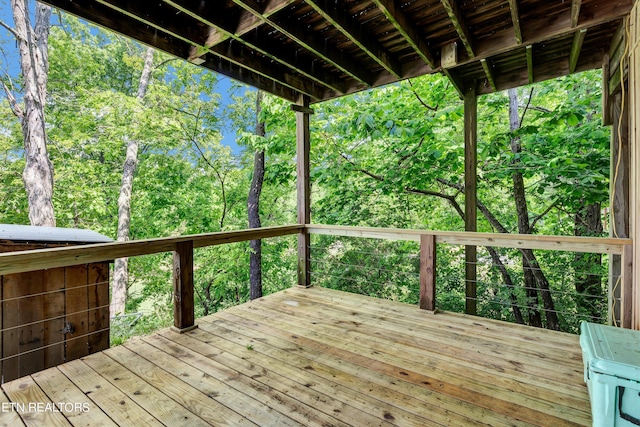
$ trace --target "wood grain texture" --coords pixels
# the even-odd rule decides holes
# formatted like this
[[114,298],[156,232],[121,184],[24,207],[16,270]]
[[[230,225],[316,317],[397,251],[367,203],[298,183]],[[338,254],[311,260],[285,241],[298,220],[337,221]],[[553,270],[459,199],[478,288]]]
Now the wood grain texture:
[[491,425],[498,426],[590,426],[591,422],[588,393],[582,378],[582,360],[578,336],[446,312],[432,314],[409,305],[321,288],[292,288],[197,320],[199,328],[183,334],[167,330],[115,347],[5,385],[7,401],[66,399],[90,403],[91,411],[68,421],[79,426],[107,415],[115,425],[198,425],[204,423],[215,425],[349,426],[354,425],[393,426]]
[[342,226],[313,224],[305,227],[312,234],[384,239],[391,240],[403,240],[419,242],[421,234],[436,234],[436,243],[483,246],[490,246],[510,248],[521,248],[594,253],[622,254],[624,245],[632,244],[631,238],[595,238],[589,237],[511,234],[497,233],[443,231],[404,229]]
[[0,275],[29,271],[33,270],[35,264],[40,269],[60,267],[97,262],[110,261],[117,258],[137,256],[158,253],[175,251],[179,242],[193,241],[194,248],[282,236],[299,233],[304,227],[300,225],[290,225],[286,226],[266,227],[258,229],[211,233],[173,237],[149,239],[125,242],[118,242],[49,249],[44,249],[22,252],[6,253],[0,254]]
[[174,327],[179,330],[183,330],[194,326],[194,294],[193,271],[193,241],[179,242],[176,249],[173,253],[173,285]]
[[420,285],[419,308],[427,310],[434,311],[436,307],[436,244],[434,235],[422,235],[420,239]]

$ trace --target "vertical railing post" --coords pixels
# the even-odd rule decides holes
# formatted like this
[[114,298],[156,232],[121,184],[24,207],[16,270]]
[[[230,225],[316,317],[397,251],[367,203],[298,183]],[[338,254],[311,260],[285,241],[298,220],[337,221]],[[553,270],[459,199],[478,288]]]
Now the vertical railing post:
[[[302,95],[299,104],[295,104],[290,107],[296,112],[296,135],[297,147],[296,151],[297,161],[297,215],[298,223],[303,225],[310,224],[310,193],[311,189],[310,182],[310,128],[309,124],[310,120],[310,114],[313,114],[313,110],[309,106],[309,96]],[[310,239],[308,231],[305,229],[299,234],[298,243],[298,285],[305,287],[311,286],[310,275]]]
[[621,257],[621,266],[619,282],[620,292],[619,290],[620,300],[620,326],[629,329],[633,328],[633,300],[634,296],[632,280],[633,280],[632,270],[633,254],[633,245],[624,245]]
[[435,235],[425,235],[420,235],[420,286],[419,307],[426,310],[435,311],[436,307],[436,239]]
[[[464,129],[465,151],[465,231],[469,231],[473,232],[477,231],[477,114],[477,99],[475,85],[464,94]],[[465,289],[466,299],[465,310],[467,314],[475,315],[477,311],[476,305],[477,295],[477,290],[476,286],[477,278],[477,247],[468,245],[465,248]]]
[[186,332],[195,328],[194,301],[193,262],[193,241],[177,242],[176,249],[173,253],[173,257],[174,317],[174,323],[173,330],[181,333]]

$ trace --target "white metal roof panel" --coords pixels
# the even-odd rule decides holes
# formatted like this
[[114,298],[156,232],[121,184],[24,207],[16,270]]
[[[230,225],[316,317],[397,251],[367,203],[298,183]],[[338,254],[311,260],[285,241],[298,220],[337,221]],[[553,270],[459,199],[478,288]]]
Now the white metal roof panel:
[[0,224],[0,240],[7,240],[23,242],[44,242],[67,243],[100,243],[111,242],[114,240],[91,230],[67,228],[30,226],[25,225],[7,224]]

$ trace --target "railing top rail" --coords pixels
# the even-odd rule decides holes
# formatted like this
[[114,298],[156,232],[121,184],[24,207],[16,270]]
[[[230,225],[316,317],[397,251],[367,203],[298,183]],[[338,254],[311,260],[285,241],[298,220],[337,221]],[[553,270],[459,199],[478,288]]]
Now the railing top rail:
[[632,239],[560,236],[443,231],[343,226],[313,224],[311,225],[290,225],[243,230],[159,238],[122,242],[116,242],[4,253],[0,253],[0,275],[103,261],[108,261],[118,258],[153,254],[174,251],[179,242],[192,241],[195,248],[295,234],[305,230],[314,234],[397,240],[419,241],[421,235],[428,234],[436,235],[436,243],[528,249],[534,249],[597,253],[622,254],[624,247],[632,243]]
[[419,241],[421,235],[428,234],[435,235],[437,243],[479,246],[490,246],[523,249],[534,249],[594,253],[622,254],[624,246],[632,244],[632,240],[625,238],[610,238],[542,235],[495,233],[464,232],[384,228],[340,226],[313,224],[306,226],[307,231],[313,234],[397,240]]
[[153,254],[174,251],[178,243],[192,240],[194,248],[295,234],[299,233],[304,229],[304,225],[288,225],[244,230],[148,239],[124,242],[116,242],[34,250],[0,253],[0,275],[67,266],[112,260],[118,258]]

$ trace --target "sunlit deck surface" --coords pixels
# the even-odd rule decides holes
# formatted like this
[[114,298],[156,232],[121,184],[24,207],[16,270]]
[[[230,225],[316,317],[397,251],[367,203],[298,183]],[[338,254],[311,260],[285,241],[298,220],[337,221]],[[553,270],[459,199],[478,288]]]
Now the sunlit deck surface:
[[69,413],[48,411],[45,407],[20,416],[15,409],[0,412],[0,425],[144,426],[155,425],[361,426],[368,425],[524,426],[591,425],[591,419],[587,391],[583,383],[581,354],[577,336],[450,313],[429,314],[413,306],[320,288],[300,289],[291,289],[198,320],[198,329],[182,334],[166,330],[150,336],[132,339],[125,344],[3,385],[3,410],[12,402],[57,402],[88,403],[88,410]]

